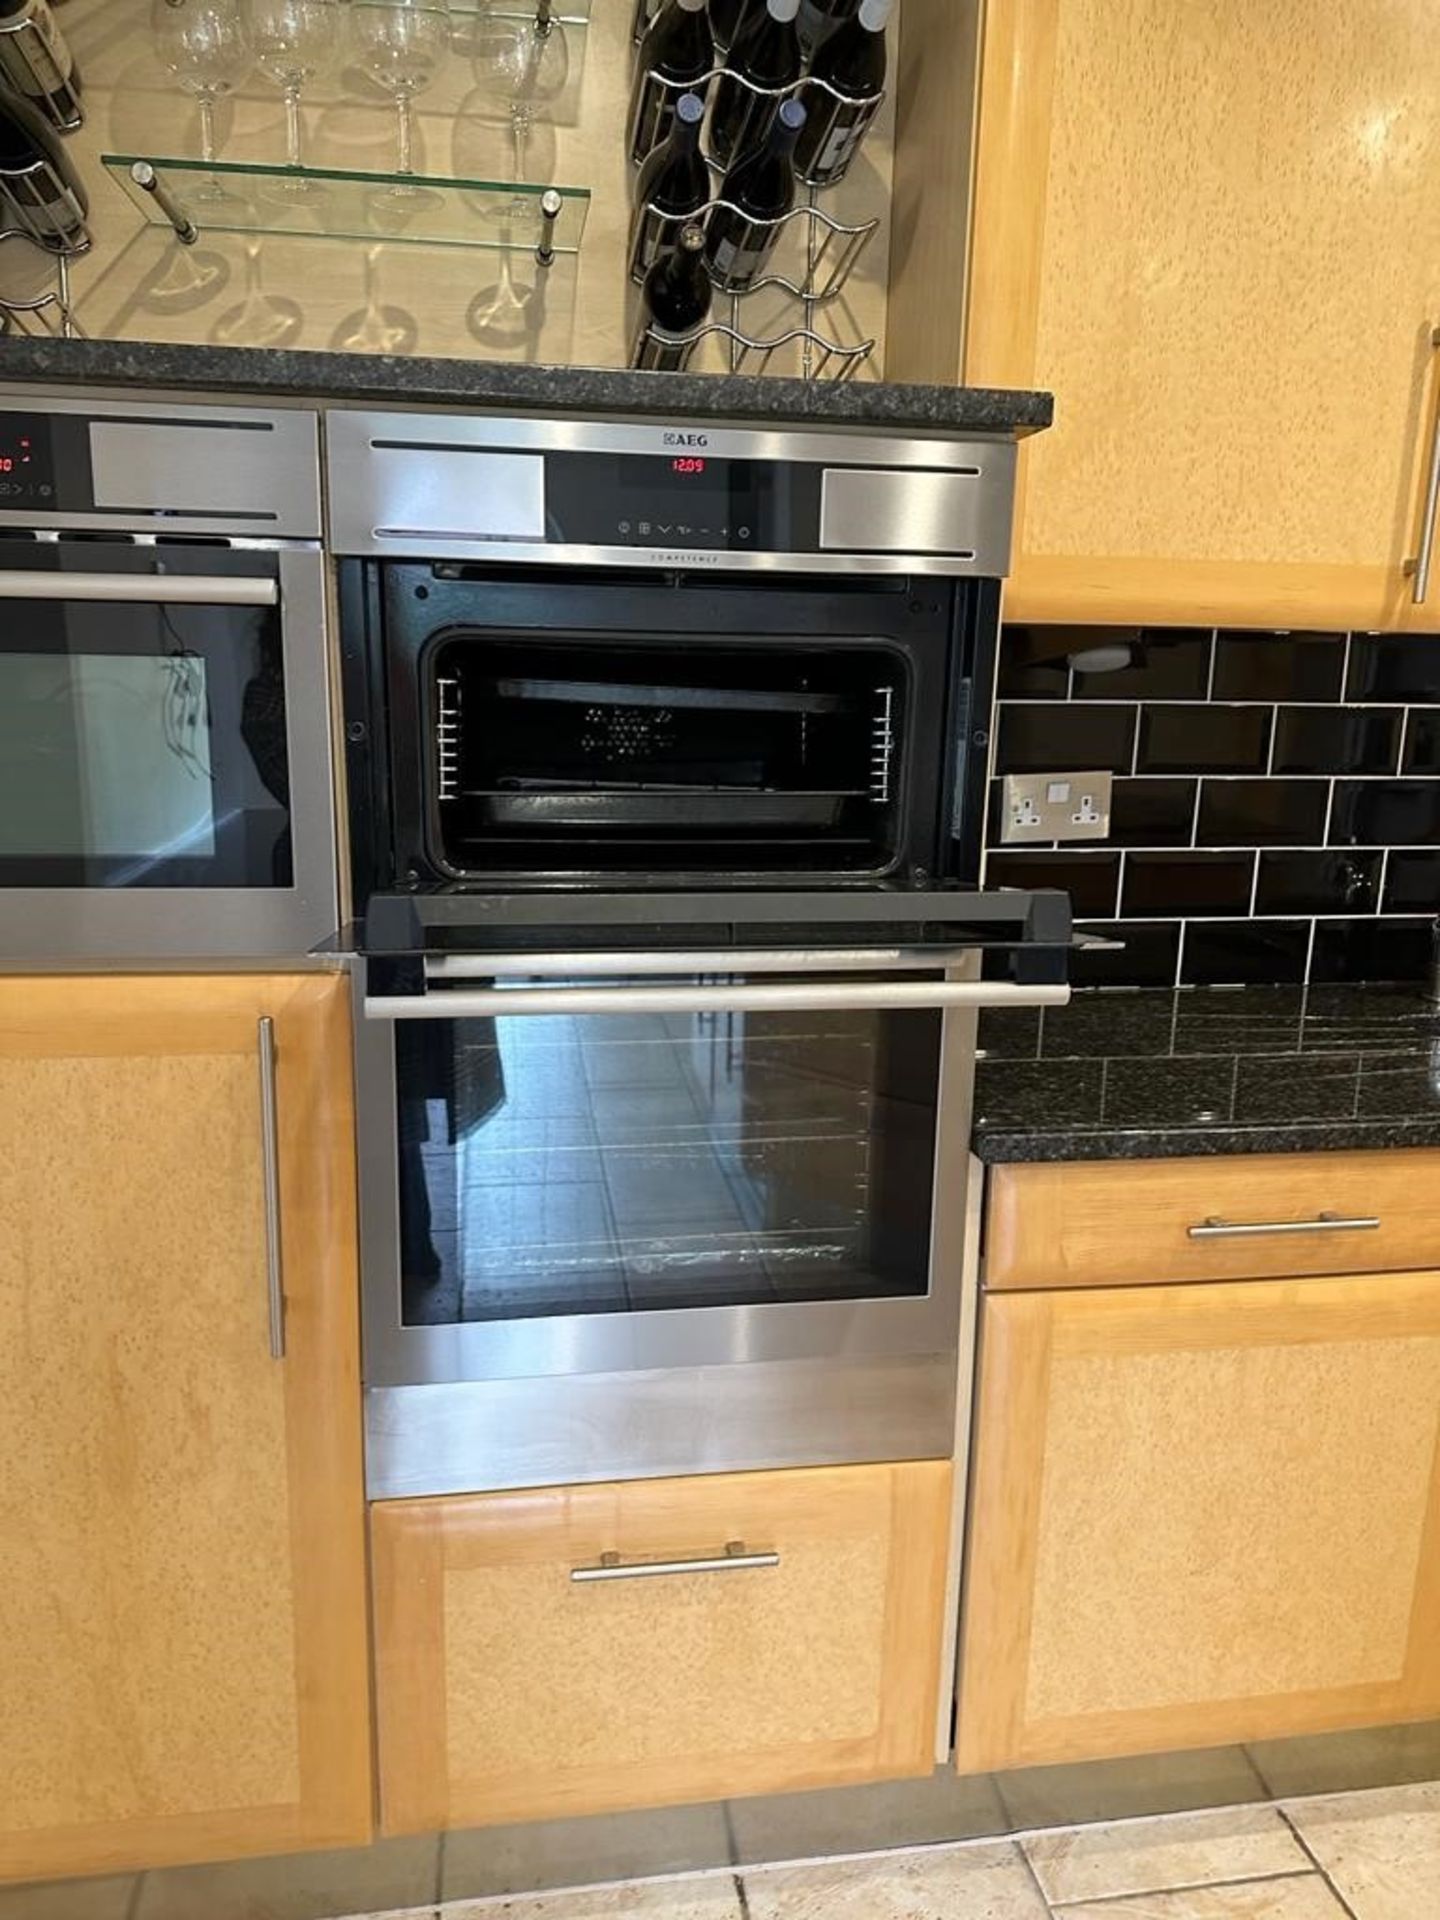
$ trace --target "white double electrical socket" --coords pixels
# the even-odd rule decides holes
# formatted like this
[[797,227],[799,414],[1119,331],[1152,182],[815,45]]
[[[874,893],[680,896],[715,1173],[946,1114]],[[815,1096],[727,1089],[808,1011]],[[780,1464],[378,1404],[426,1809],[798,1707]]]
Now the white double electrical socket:
[[1106,839],[1109,835],[1113,776],[1107,771],[1007,775],[1003,780],[1001,842],[1005,845]]

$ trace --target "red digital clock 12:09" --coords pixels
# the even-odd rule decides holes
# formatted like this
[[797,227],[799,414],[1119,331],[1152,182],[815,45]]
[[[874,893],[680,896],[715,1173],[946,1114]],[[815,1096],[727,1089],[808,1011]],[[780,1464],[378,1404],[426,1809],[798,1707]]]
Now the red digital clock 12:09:
[[703,457],[681,456],[672,460],[672,472],[677,475],[693,476],[703,474],[706,470],[706,461]]

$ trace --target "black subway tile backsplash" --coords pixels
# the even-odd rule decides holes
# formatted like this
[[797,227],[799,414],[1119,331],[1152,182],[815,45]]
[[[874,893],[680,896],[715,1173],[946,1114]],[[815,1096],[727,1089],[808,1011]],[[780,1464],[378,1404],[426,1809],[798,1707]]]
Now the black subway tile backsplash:
[[[1141,631],[1128,641],[1131,657],[1129,666],[1097,672],[1076,671],[1073,697],[1096,700],[1205,700],[1208,686],[1213,635],[1207,630]],[[1080,645],[1116,644],[1115,629],[1103,629],[1097,634],[1091,629],[1090,640]]]
[[1157,705],[1142,709],[1137,772],[1264,773],[1268,760],[1273,711],[1264,707],[1185,705]]
[[1440,852],[1397,851],[1390,854],[1387,870],[1384,903],[1386,913],[1423,913],[1440,916]]
[[1391,846],[1440,844],[1440,780],[1386,781],[1341,781],[1336,784],[1329,839],[1332,845]]
[[1430,920],[1358,919],[1349,921],[1322,921],[1317,923],[1310,972],[1310,979],[1317,983],[1409,980],[1424,977],[1432,942]]
[[1069,893],[1076,915],[1111,917],[1117,910],[1120,855],[1101,849],[1097,851],[1010,851],[990,854],[987,867],[987,886],[1033,890],[1054,889]]
[[1136,716],[1135,708],[1036,704],[1001,706],[995,766],[999,773],[1105,769],[1117,772],[1130,771]]
[[1404,774],[1440,774],[1440,712],[1412,711],[1406,734],[1402,767]]
[[1172,986],[1176,979],[1182,925],[1177,920],[1162,924],[1124,923],[1081,923],[1076,932],[1110,944],[1078,948],[1072,957],[1071,978],[1075,986]]
[[1230,632],[1218,635],[1212,698],[1218,701],[1309,701],[1332,702],[1341,698],[1345,664],[1345,635],[1307,632],[1281,633]]
[[[1318,632],[1219,632],[1198,628],[1024,626],[1007,629],[1001,643],[996,772],[988,823],[990,884],[1060,886],[1072,894],[1081,928],[1124,941],[1124,950],[1079,952],[1072,970],[1077,985],[1205,985],[1415,979],[1428,967],[1430,919],[1440,914],[1440,638]],[[1109,842],[1026,850],[1001,848],[1000,776],[1008,771],[1069,772],[1108,767],[1115,775]],[[1100,647],[1124,656],[1117,669],[1098,673],[1071,666],[1077,656]],[[1150,1096],[1138,1086],[1126,1096],[1140,1112]]]
[[1298,983],[1304,980],[1312,923],[1307,920],[1280,922],[1244,920],[1232,922],[1196,922],[1186,927],[1180,979],[1183,985],[1239,985],[1278,982]]
[[1350,700],[1440,703],[1440,638],[1403,635],[1355,635],[1351,639],[1347,695]]
[[1255,906],[1258,915],[1360,915],[1374,912],[1378,906],[1383,855],[1380,851],[1286,851],[1261,851]]
[[1329,782],[1318,780],[1254,779],[1207,779],[1203,784],[1197,830],[1197,844],[1209,847],[1281,845],[1322,846],[1329,800]]
[[1337,707],[1282,708],[1277,717],[1273,769],[1276,774],[1294,772],[1315,774],[1368,773],[1395,773],[1398,768],[1403,711]]
[[1220,853],[1201,852],[1177,853],[1140,852],[1127,855],[1123,889],[1122,913],[1140,918],[1160,916],[1235,916],[1249,913],[1256,855],[1250,852]]
[[1186,845],[1190,842],[1195,812],[1198,782],[1193,778],[1156,778],[1119,779],[1113,785],[1110,841],[1113,846],[1129,847]]

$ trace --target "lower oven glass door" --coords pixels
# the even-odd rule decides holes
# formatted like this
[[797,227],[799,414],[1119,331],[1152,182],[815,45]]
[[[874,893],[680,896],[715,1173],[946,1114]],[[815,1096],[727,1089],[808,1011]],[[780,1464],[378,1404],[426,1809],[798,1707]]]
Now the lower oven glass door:
[[886,982],[874,976],[815,980],[766,974],[595,982],[517,981],[475,993],[429,992],[416,1007],[368,999],[359,1025],[368,1380],[371,1386],[943,1350],[954,1347],[975,1012],[943,1001],[952,988],[932,969],[890,977],[902,1004],[884,1004]]

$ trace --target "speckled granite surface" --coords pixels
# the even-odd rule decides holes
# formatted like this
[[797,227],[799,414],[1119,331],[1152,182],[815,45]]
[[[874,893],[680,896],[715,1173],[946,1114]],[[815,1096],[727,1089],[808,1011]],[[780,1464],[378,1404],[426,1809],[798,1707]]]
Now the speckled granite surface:
[[6,382],[143,387],[170,392],[308,398],[398,407],[429,405],[674,418],[844,425],[1022,435],[1042,430],[1053,420],[1053,401],[1047,393],[936,386],[817,382],[746,376],[674,375],[576,367],[558,368],[477,360],[404,358],[94,340],[0,339],[0,391]]
[[1143,1158],[1440,1144],[1440,1008],[1422,999],[1415,987],[1365,985],[1079,992],[1067,1008],[983,1015],[976,1099],[976,1152],[989,1162]]

